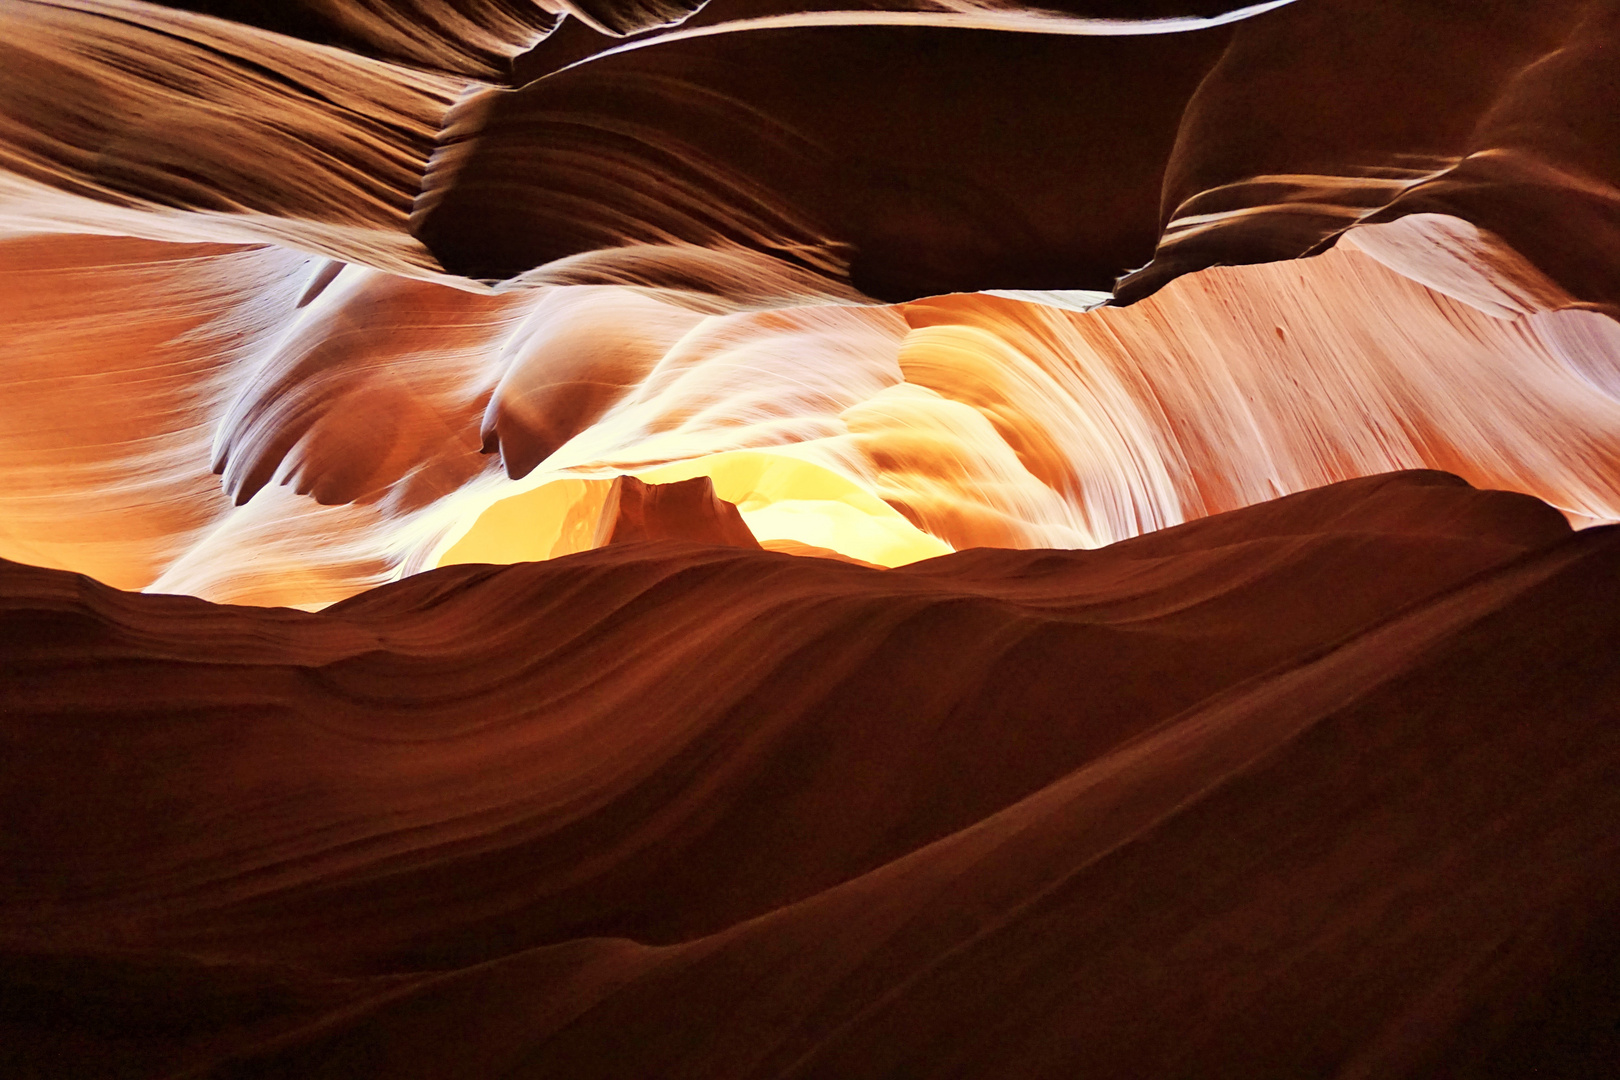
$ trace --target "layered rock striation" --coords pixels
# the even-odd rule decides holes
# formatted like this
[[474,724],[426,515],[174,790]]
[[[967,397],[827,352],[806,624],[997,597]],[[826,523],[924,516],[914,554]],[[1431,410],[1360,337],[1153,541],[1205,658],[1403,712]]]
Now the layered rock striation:
[[890,571],[767,552],[668,542],[621,544],[536,564],[445,567],[313,614],[119,592],[62,571],[4,566],[6,882],[0,887],[7,1070],[13,1075],[880,1076],[1373,1072],[1490,1076],[1534,1064],[1556,1075],[1593,1075],[1612,1052],[1615,816],[1615,535],[1611,527],[1575,533],[1545,504],[1427,472],[1338,484],[1087,552],[968,551]]

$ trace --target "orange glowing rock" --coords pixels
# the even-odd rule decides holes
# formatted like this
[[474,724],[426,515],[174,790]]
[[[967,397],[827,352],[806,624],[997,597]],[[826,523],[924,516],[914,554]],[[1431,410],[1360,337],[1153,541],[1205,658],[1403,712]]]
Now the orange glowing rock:
[[[890,567],[971,546],[1086,547],[1345,478],[1410,467],[1444,468],[1483,486],[1533,493],[1582,523],[1620,519],[1620,399],[1615,320],[1581,305],[1496,239],[1453,218],[1419,215],[1350,232],[1334,250],[1307,261],[1199,271],[1134,306],[1086,311],[1000,296],[948,296],[886,307],[840,305],[709,315],[624,289],[598,286],[482,294],[263,249],[244,251],[90,239],[57,250],[65,268],[0,305],[15,343],[5,374],[15,450],[0,462],[9,507],[3,555],[95,573],[120,584],[248,602],[320,605],[392,576],[444,563],[545,558],[593,547],[606,483],[625,472],[655,484],[707,475],[759,538],[828,549]],[[172,332],[143,314],[158,302],[196,328]],[[20,266],[41,258],[42,240],[0,245]],[[122,332],[133,319],[166,336],[162,349]],[[81,515],[117,515],[125,524],[85,534]],[[140,290],[191,289],[182,309]],[[112,340],[124,344],[122,377],[102,361]],[[138,262],[125,271],[104,268],[122,244]],[[79,417],[80,426],[30,424],[28,417]],[[51,379],[30,376],[47,355],[60,356]],[[116,412],[119,428],[89,420]]]
[[0,24],[0,1076],[843,1079],[1117,1077],[1607,1077],[1616,1071],[1620,810],[1620,1],[1584,0],[4,0]]
[[636,543],[661,540],[680,540],[706,544],[758,549],[759,545],[733,504],[718,498],[709,477],[698,477],[670,484],[646,484],[629,475],[615,479],[605,504],[600,535],[605,535],[606,544]]

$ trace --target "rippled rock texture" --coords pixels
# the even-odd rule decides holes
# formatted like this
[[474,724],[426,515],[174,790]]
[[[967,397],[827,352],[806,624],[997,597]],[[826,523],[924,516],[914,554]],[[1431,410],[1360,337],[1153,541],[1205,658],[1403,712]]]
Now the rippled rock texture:
[[925,5],[548,8],[528,3],[176,4],[78,0],[7,5],[0,86],[0,382],[0,557],[89,573],[113,585],[309,609],[444,562],[542,557],[560,542],[517,541],[506,520],[559,536],[600,481],[627,473],[657,484],[706,474],[761,540],[889,566],[972,546],[1090,546],[1354,476],[1425,466],[1545,499],[1578,524],[1618,519],[1614,207],[1614,4],[1470,5],[1329,0],[1277,5],[1075,3],[1071,9]]
[[709,0],[11,0],[0,5],[0,960],[0,1073],[25,1076],[753,1077],[1608,1076],[1620,1057],[1615,698],[1620,442],[1620,8],[1617,0]]
[[6,879],[0,895],[9,1075],[454,1076],[1340,1075],[1602,1074],[1615,1052],[1614,950],[1620,535],[1611,526],[1575,533],[1546,505],[1430,472],[1342,483],[1088,552],[972,550],[894,570],[678,541],[617,545],[546,562],[437,569],[313,614],[126,593],[60,571],[4,566]]

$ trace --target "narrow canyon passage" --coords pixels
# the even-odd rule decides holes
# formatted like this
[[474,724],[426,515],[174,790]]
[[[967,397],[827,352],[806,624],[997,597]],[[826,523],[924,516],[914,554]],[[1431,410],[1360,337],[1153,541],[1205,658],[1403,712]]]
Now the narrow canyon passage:
[[1618,0],[1058,0],[14,0],[0,5],[0,999],[0,1074],[21,1077],[811,1078],[1609,1077],[1620,1057],[1620,85]]

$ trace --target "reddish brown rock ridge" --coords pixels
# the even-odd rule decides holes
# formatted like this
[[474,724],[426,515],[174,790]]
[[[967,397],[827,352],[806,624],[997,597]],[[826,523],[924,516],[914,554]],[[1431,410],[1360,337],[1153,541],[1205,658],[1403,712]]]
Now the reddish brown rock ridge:
[[733,504],[717,497],[711,478],[704,476],[669,484],[646,484],[633,476],[618,476],[607,496],[599,527],[599,545],[671,540],[759,549],[759,544]]
[[892,571],[690,543],[617,545],[544,563],[440,569],[314,614],[121,593],[68,574],[8,564],[1,571],[5,862],[0,889],[0,1055],[8,1075],[779,1077],[1322,1075],[1598,1075],[1612,1059],[1619,797],[1620,530],[1569,531],[1557,513],[1527,497],[1474,490],[1443,474],[1409,473],[1345,483],[1088,552],[974,550]]

